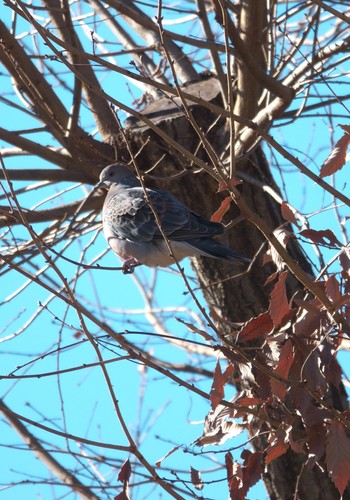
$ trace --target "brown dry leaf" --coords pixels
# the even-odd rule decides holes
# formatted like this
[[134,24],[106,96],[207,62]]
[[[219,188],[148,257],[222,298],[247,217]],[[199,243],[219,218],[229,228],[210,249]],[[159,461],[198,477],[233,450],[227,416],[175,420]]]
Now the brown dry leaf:
[[245,496],[243,489],[243,475],[242,470],[240,464],[234,461],[231,453],[227,452],[225,456],[225,463],[226,467],[229,490],[231,500],[244,500]]
[[255,407],[263,403],[263,402],[260,398],[256,398],[252,397],[242,396],[236,400],[236,403],[242,406],[243,407],[248,407],[253,406]]
[[221,223],[222,219],[226,213],[230,208],[231,203],[233,199],[229,196],[222,201],[220,206],[218,210],[215,211],[210,220],[213,222],[217,222]]
[[[280,244],[286,247],[289,239],[295,236],[292,232],[287,229],[287,225],[283,225],[274,230],[273,233],[276,238]],[[278,271],[282,271],[286,266],[283,259],[273,245],[270,242],[269,247],[269,251],[273,262],[276,266]]]
[[300,235],[301,235],[309,239],[315,243],[317,243],[329,246],[342,246],[342,245],[330,229],[322,230],[307,229],[300,231]]
[[266,280],[264,283],[265,286],[272,282],[279,277],[279,271],[275,271],[277,272],[272,273]]
[[286,453],[289,447],[288,443],[283,442],[279,442],[279,443],[269,446],[266,451],[265,461],[266,465],[267,465],[274,460],[279,457]]
[[244,466],[242,467],[243,473],[243,482],[246,494],[250,488],[260,480],[262,473],[262,469],[263,455],[262,451],[252,452],[248,450],[243,450],[241,457],[244,459]]
[[342,296],[340,290],[340,286],[338,281],[335,276],[336,275],[331,275],[327,280],[325,286],[325,290],[328,297],[333,303],[339,303],[342,298]]
[[338,124],[339,127],[347,133],[350,134],[350,126],[348,125]]
[[233,460],[233,458],[230,452],[226,454],[225,459],[230,495],[231,500],[245,500],[248,492],[251,487],[258,482],[261,477],[262,471],[263,454],[260,452],[253,453],[248,450],[243,450],[241,457],[244,461],[243,466]]
[[314,465],[323,457],[325,451],[326,441],[326,437],[325,426],[324,422],[323,422],[312,425],[308,434],[308,459],[306,463],[307,470],[311,470]]
[[268,334],[272,332],[274,326],[269,312],[264,312],[258,316],[253,318],[246,323],[238,333],[237,340],[240,342],[244,342],[256,339],[261,337],[266,338]]
[[73,334],[73,337],[76,339],[80,339],[84,334],[84,332],[82,331],[77,330],[75,334]]
[[304,362],[302,372],[303,379],[307,382],[307,387],[312,390],[317,391],[318,395],[325,394],[328,389],[328,385],[323,372],[324,368],[321,364],[320,354],[319,350],[311,350],[311,347],[306,345],[303,338],[297,337],[299,338],[295,338],[295,343],[297,346],[298,352],[305,361]]
[[219,187],[217,192],[222,192],[230,189],[230,187],[235,187],[240,184],[242,184],[242,180],[241,180],[237,178],[233,178],[226,182],[221,180],[220,182],[219,180]]
[[278,281],[275,285],[271,293],[270,298],[269,310],[273,323],[276,328],[282,324],[284,318],[288,315],[290,310],[286,292],[285,282],[288,274],[287,270],[281,273]]
[[324,177],[333,174],[344,166],[346,159],[347,149],[350,143],[349,127],[345,126],[341,126],[346,132],[337,142],[333,150],[327,158],[323,164],[320,171],[320,177]]
[[285,220],[294,224],[299,228],[299,224],[295,216],[296,210],[291,207],[288,203],[283,201],[281,205],[281,212],[282,216]]
[[130,497],[127,491],[124,490],[116,496],[115,495],[114,500],[130,500]]
[[341,254],[339,259],[342,267],[342,277],[345,279],[349,279],[350,275],[350,262],[349,249],[344,249],[344,250]]
[[328,472],[339,492],[342,495],[350,479],[350,440],[345,431],[343,424],[335,419],[329,427],[326,451],[326,460]]
[[190,468],[191,481],[194,487],[198,490],[202,490],[204,485],[203,486],[203,481],[202,481],[200,472],[197,470],[191,467]]
[[120,471],[118,475],[118,479],[120,482],[124,482],[124,483],[129,481],[131,473],[131,466],[130,461],[128,458],[123,464]]
[[229,381],[234,373],[235,369],[233,365],[230,362],[223,373],[223,377],[224,385]]
[[131,473],[131,466],[130,461],[128,458],[123,464],[118,475],[118,480],[123,483],[123,490],[118,495],[114,497],[114,500],[130,500],[130,498],[128,490],[128,484],[130,479]]
[[327,356],[327,362],[324,361],[324,353],[322,350],[321,359],[324,366],[324,375],[327,381],[332,383],[337,388],[341,384],[343,372],[341,367],[335,357],[334,350],[330,356]]
[[233,420],[231,412],[232,410],[222,405],[218,405],[215,410],[210,411],[205,420],[204,428],[202,436],[195,441],[195,444],[199,446],[216,445],[223,444],[228,439],[239,435],[243,430],[243,426],[237,423]]
[[[278,375],[286,379],[288,378],[289,372],[293,362],[295,353],[294,348],[292,341],[289,338],[283,346],[281,350],[279,361],[277,365],[274,370],[274,374]],[[276,379],[271,378],[271,389],[273,394],[283,401],[285,399],[286,389],[286,384]]]
[[213,381],[210,393],[210,396],[211,406],[214,411],[224,397],[224,380],[219,361],[217,361],[214,374]]

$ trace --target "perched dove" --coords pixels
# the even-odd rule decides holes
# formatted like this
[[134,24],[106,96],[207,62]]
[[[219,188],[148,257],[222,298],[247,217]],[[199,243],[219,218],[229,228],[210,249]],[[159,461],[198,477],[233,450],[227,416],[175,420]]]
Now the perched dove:
[[[165,191],[146,188],[148,203],[144,190],[136,176],[123,164],[117,163],[108,166],[101,172],[100,180],[96,188],[104,187],[108,189],[108,193],[104,202],[103,211],[103,228],[105,237],[113,251],[123,259],[123,272],[132,273],[135,265],[144,264],[151,267],[165,267],[174,263],[163,235],[168,239],[174,257],[178,262],[187,256],[206,256],[237,264],[242,264],[251,260],[234,252],[213,239],[213,236],[223,234],[225,228],[222,224],[209,221],[198,215],[192,211],[171,194]],[[153,212],[155,211],[160,224],[160,230]]]

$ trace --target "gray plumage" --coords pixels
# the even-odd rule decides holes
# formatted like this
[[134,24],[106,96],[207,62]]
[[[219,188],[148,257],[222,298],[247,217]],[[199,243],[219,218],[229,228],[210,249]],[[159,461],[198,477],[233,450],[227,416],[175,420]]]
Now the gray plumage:
[[136,264],[144,264],[151,267],[165,267],[174,263],[164,238],[156,222],[152,206],[156,213],[163,232],[170,243],[173,255],[178,262],[187,256],[204,256],[211,257],[236,264],[242,264],[251,260],[234,252],[213,239],[213,237],[224,233],[224,225],[204,219],[192,211],[171,194],[165,191],[147,188],[146,192],[151,204],[146,199],[144,191],[138,179],[124,164],[116,163],[107,167],[101,172],[100,181],[96,187],[103,187],[108,189],[108,193],[104,202],[103,211],[103,226],[104,234],[112,250],[124,260],[124,272],[131,272]]

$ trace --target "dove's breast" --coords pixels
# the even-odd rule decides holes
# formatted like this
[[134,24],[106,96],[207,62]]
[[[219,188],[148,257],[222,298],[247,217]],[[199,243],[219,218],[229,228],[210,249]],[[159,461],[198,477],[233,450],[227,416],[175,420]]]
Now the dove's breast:
[[[122,259],[125,261],[131,258],[135,259],[140,263],[152,267],[166,267],[173,264],[174,261],[165,242],[161,239],[139,243],[123,238],[118,237],[112,229],[107,224],[104,227],[104,234],[107,241],[112,250]],[[181,261],[185,257],[193,255],[197,253],[185,243],[172,241],[171,246],[172,252],[177,261]]]

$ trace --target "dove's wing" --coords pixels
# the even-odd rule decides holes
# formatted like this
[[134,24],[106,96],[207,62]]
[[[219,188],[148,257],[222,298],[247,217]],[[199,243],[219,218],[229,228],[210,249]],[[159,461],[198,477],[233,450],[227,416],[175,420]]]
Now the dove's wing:
[[[104,221],[112,230],[117,237],[137,243],[147,242],[163,238],[155,219],[152,209],[145,199],[144,192],[141,187],[134,187],[128,188],[121,186],[111,186],[104,205]],[[147,189],[147,194],[158,216],[163,231],[170,240],[184,242],[200,238],[208,238],[223,233],[225,228],[220,224],[208,221],[191,211],[174,196],[167,192]]]

